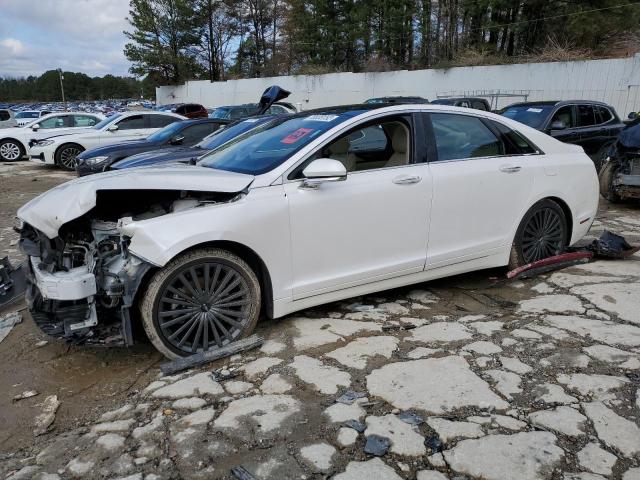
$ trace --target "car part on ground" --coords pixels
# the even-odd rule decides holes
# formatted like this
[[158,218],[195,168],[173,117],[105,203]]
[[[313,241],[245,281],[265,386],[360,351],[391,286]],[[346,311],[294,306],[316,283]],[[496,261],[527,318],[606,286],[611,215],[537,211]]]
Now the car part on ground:
[[9,261],[8,257],[4,257],[0,259],[0,308],[8,305],[23,296],[26,290],[26,281],[25,272],[22,264],[14,268]]
[[615,142],[617,136],[625,126],[620,120],[613,107],[602,102],[586,100],[572,100],[570,101],[553,101],[523,102],[510,105],[499,111],[502,115],[542,131],[563,142],[580,145],[592,159],[598,170],[601,166],[608,148]]
[[[78,343],[98,345],[131,344],[133,305],[141,305],[143,326],[158,349],[170,358],[206,351],[250,334],[261,312],[271,319],[324,303],[475,270],[508,265],[512,243],[520,263],[545,257],[583,238],[593,221],[598,205],[597,178],[591,161],[576,147],[561,143],[537,131],[490,113],[444,106],[418,105],[360,105],[329,108],[278,117],[217,148],[194,165],[180,164],[112,172],[68,182],[30,201],[17,212],[22,222],[20,247],[29,257],[28,303],[34,319],[44,332]],[[372,235],[372,224],[385,226]]]
[[608,151],[599,174],[600,190],[601,195],[611,202],[615,203],[625,200],[640,200],[640,120],[635,120],[626,127],[619,135],[617,140]]
[[172,123],[141,140],[118,143],[94,148],[78,154],[75,159],[75,168],[79,177],[108,170],[113,164],[133,155],[148,152],[157,152],[162,154],[166,151],[185,149],[191,148],[216,131],[222,126],[227,125],[230,121],[205,118],[191,120],[185,120]]

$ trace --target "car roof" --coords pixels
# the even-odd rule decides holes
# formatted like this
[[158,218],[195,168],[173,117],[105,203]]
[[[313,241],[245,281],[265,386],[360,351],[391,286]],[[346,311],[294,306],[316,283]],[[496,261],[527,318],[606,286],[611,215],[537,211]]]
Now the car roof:
[[506,108],[518,106],[533,106],[537,105],[554,106],[560,106],[576,104],[588,104],[605,106],[606,107],[611,107],[605,103],[600,101],[590,100],[550,100],[548,101],[542,101],[520,102],[509,105]]

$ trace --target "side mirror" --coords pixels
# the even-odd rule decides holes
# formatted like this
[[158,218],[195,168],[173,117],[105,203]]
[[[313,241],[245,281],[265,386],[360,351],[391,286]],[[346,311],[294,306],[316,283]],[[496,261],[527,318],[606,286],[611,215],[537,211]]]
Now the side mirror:
[[31,129],[35,132],[39,130],[40,128],[40,124],[36,123],[37,124],[32,125]]
[[344,181],[347,177],[347,172],[343,163],[337,160],[328,158],[320,158],[311,162],[302,172],[305,178],[300,188],[313,189],[317,189],[323,183],[327,182]]
[[170,144],[173,145],[178,145],[182,144],[185,138],[183,135],[176,135],[172,137],[171,137],[169,141]]
[[118,130],[118,125],[114,124],[113,124],[108,127],[107,128],[106,130],[110,132],[114,132]]
[[550,127],[551,130],[563,130],[567,128],[566,123],[560,120],[559,120],[552,122],[552,123]]
[[637,119],[638,117],[638,113],[636,112],[630,112],[628,115],[628,119],[633,120]]

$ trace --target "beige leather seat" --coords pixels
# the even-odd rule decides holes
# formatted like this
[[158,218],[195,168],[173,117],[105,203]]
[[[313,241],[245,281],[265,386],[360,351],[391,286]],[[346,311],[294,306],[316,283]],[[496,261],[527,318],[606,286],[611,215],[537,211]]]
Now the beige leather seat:
[[395,125],[391,134],[393,153],[387,162],[385,167],[403,166],[409,163],[408,154],[409,148],[408,141],[409,141],[408,128],[399,123]]
[[337,160],[342,162],[348,172],[354,171],[356,167],[356,156],[348,152],[350,145],[350,143],[347,137],[343,137],[331,145],[326,149],[329,154],[329,158]]

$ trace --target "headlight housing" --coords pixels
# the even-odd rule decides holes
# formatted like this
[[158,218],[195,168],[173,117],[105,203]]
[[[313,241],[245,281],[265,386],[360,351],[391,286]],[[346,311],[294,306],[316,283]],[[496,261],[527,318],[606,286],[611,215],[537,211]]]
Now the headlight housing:
[[53,140],[48,140],[44,139],[46,140],[40,140],[36,142],[35,142],[34,146],[40,147],[45,146],[51,145],[55,143],[55,141]]
[[106,156],[97,156],[93,157],[87,158],[81,161],[78,161],[78,163],[83,163],[87,165],[96,165],[102,163],[103,163],[110,157]]

